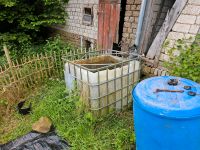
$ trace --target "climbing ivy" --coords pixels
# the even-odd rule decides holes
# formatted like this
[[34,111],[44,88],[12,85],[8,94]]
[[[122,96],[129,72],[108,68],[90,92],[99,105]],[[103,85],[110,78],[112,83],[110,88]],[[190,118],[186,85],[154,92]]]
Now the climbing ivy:
[[66,11],[65,13],[64,3],[68,3],[68,0],[0,0],[0,47],[3,43],[7,43],[10,45],[15,44],[13,45],[18,45],[31,41],[38,41],[39,38],[38,35],[41,35],[41,31],[46,27],[57,24],[63,24],[65,21]]
[[[190,43],[190,39],[184,40],[178,40],[174,47],[169,50],[168,53],[170,57],[170,60],[167,62],[165,62],[165,66],[167,67],[170,74],[177,76],[183,77],[196,81],[200,83],[200,35],[197,35],[194,42]],[[176,55],[174,54],[178,52],[179,52],[179,56]]]

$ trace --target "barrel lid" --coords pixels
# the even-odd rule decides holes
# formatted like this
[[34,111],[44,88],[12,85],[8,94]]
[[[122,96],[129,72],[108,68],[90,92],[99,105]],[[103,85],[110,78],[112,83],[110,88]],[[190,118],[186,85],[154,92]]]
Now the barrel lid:
[[[188,118],[200,116],[200,85],[197,83],[190,80],[178,77],[170,76],[162,76],[160,77],[154,77],[146,79],[137,84],[137,86],[133,89],[132,93],[134,98],[134,100],[141,108],[145,109],[145,110],[158,115],[173,118]],[[180,92],[165,92],[161,90],[177,90]]]

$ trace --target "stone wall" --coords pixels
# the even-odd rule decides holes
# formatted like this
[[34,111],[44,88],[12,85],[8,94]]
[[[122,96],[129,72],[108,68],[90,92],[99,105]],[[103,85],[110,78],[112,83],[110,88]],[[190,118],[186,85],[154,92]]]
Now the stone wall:
[[137,28],[139,14],[141,6],[141,4],[142,0],[127,0],[125,16],[124,21],[123,33],[122,38],[122,51],[127,51],[129,47],[133,45],[135,41],[136,32]]
[[144,45],[142,44],[143,46],[140,46],[140,52],[146,54],[147,51],[151,45],[153,41],[160,29],[165,19],[167,13],[171,8],[175,0],[152,0],[151,3],[151,9],[147,11],[145,11],[145,16],[148,16],[146,24],[147,27],[144,28],[145,31],[141,33],[144,34],[141,38],[141,40],[144,40],[145,38]]
[[[52,28],[51,30],[51,34],[50,32],[51,36],[53,36],[60,35],[63,40],[68,42],[74,45],[75,47],[80,48],[81,44],[80,45],[81,37],[81,36],[77,34],[67,32],[63,30],[56,28]],[[90,47],[92,48],[96,48],[97,47],[97,43],[96,39],[92,39],[88,37],[83,36],[82,39],[82,47],[85,48],[87,47],[87,45],[86,41],[90,41],[91,43]]]
[[[63,33],[60,35],[64,36],[64,38],[78,46],[81,46],[81,39],[84,39],[83,40],[83,47],[86,39],[95,45],[97,39],[98,33],[98,18],[97,14],[98,8],[98,1],[100,0],[69,0],[68,4],[66,6],[66,10],[68,14],[68,16],[66,19],[66,25],[62,26],[60,26],[54,27],[59,31],[57,32]],[[85,25],[83,22],[83,16],[84,8],[86,7],[91,8],[93,16],[93,23],[90,25]],[[82,38],[81,37],[82,34]]]
[[[125,14],[124,23],[123,33],[122,44],[122,49],[123,51],[127,51],[129,47],[133,46],[135,42],[137,27],[138,23],[138,19],[140,11],[141,5],[142,0],[127,0],[126,10]],[[152,5],[153,13],[151,21],[151,25],[149,29],[148,30],[150,36],[149,39],[149,47],[152,41],[151,39],[154,39],[159,30],[163,23],[167,12],[170,9],[174,2],[174,0],[153,0]]]
[[[156,68],[154,68],[148,65],[147,64],[143,66],[143,73],[147,74],[156,75],[165,75],[167,74],[165,70],[165,68],[163,68],[163,62],[165,61],[169,61],[169,58],[168,53],[169,49],[173,48],[173,47],[175,43],[178,39],[188,39],[191,37],[193,38],[189,41],[190,43],[194,41],[194,38],[196,34],[200,33],[200,0],[189,0],[182,12],[180,16],[178,18],[172,29],[172,30],[168,35],[166,41],[170,42],[169,43],[169,45],[167,47],[163,48],[159,59],[159,66]],[[175,55],[179,55],[179,51],[177,51],[176,50]]]
[[[162,52],[160,58],[160,64],[161,66],[163,61],[169,61],[168,50],[174,46],[175,42],[179,39],[187,39],[191,37],[193,41],[195,36],[198,32],[200,27],[200,0],[189,0],[186,6],[183,10],[181,14],[178,18],[172,29],[172,31],[168,34],[167,41],[169,41],[169,46],[165,48],[162,49]],[[177,56],[179,52],[177,50],[176,54]]]
[[147,30],[150,32],[151,36],[149,39],[150,40],[148,48],[149,48],[154,39],[159,31],[164,21],[168,10],[170,10],[173,5],[175,0],[153,0],[153,14],[152,18],[151,25],[150,29]]

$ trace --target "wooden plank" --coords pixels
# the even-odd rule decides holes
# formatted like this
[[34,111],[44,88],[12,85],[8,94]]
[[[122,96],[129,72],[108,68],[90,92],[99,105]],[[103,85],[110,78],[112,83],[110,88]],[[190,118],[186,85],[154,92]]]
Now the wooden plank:
[[5,86],[9,84],[9,83],[6,78],[6,73],[4,70],[6,70],[6,65],[5,65],[1,67],[1,72],[4,72],[1,74],[5,74],[5,75],[1,75],[1,76],[3,80],[3,84],[4,82],[3,86]]
[[31,59],[29,55],[28,58],[28,62],[31,62],[29,64],[30,72],[27,72],[27,76],[28,74],[27,78],[29,78],[28,82],[29,81],[32,87],[34,85],[34,81],[32,75],[33,77],[33,72],[34,72],[32,64],[32,57]]
[[118,31],[120,15],[120,1],[118,0],[100,0],[98,16],[98,49],[112,49],[114,40],[117,44],[118,40]]
[[116,22],[116,26],[115,31],[116,29],[115,34],[114,42],[117,43],[119,42],[119,28],[120,18],[120,14],[121,4],[116,4],[116,20],[115,18]]
[[97,44],[98,49],[102,49],[103,47],[103,40],[104,36],[103,35],[104,31],[102,30],[104,30],[103,25],[104,27],[104,10],[103,12],[105,5],[106,4],[99,4],[98,19],[98,46]]
[[50,56],[52,55],[49,56],[45,51],[45,56],[47,59],[47,69],[48,77],[52,76],[51,75],[50,68],[50,61],[49,63],[50,60],[48,59],[52,58]]
[[151,32],[149,32],[151,26],[153,11],[153,0],[148,0],[146,6],[145,10],[145,14],[143,24],[141,35],[138,47],[139,51],[140,54],[144,54],[147,48],[150,36],[151,36]]
[[18,61],[19,60],[16,60],[18,73],[19,75],[19,79],[18,80],[20,84],[20,86],[24,89],[26,89],[26,86],[25,81],[22,75],[22,70]]
[[112,49],[113,45],[113,43],[115,36],[116,21],[116,5],[115,4],[111,4],[110,7],[110,15],[109,30],[110,28],[108,35],[108,45],[107,49]]
[[111,25],[110,30],[111,33],[109,34],[112,34],[112,45],[113,47],[113,43],[118,43],[118,37],[119,39],[118,34],[119,27],[120,13],[120,4],[112,4],[112,8],[111,6],[112,9],[111,14],[110,27]]
[[39,74],[38,67],[38,63],[36,55],[34,54],[32,57],[33,61],[34,59],[34,64],[33,62],[35,72],[34,73],[34,81],[37,85],[38,84]]
[[105,4],[105,6],[104,13],[105,11],[104,16],[104,27],[103,25],[104,30],[103,34],[104,38],[103,43],[103,49],[106,49],[110,47],[108,47],[109,45],[109,37],[110,23],[111,8],[111,5],[109,4]]
[[[188,0],[176,0],[173,6],[170,11],[167,15],[163,24],[155,38],[151,46],[150,47],[146,57],[152,59],[154,59],[155,57],[159,57],[161,52],[162,45],[164,42],[167,36],[171,30],[176,21],[181,13],[186,4]],[[157,59],[159,58],[156,58]]]
[[9,49],[8,51],[6,44],[5,46],[4,44],[3,49],[5,53],[6,58],[9,65],[10,70],[14,81],[16,81],[16,77],[14,73],[11,59],[9,53]]

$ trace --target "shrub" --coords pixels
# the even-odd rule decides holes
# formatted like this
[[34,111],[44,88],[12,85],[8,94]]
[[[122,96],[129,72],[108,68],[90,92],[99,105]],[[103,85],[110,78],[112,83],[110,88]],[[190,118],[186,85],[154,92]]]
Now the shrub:
[[[63,24],[65,21],[66,11],[65,13],[64,3],[69,1],[67,0],[1,0],[0,3],[0,46],[4,43],[8,44],[11,46],[15,45],[18,48],[31,41],[38,41],[38,39],[40,39],[41,32],[43,29],[52,25],[59,24]],[[47,34],[46,33],[42,35],[44,36]]]
[[[200,35],[197,35],[194,42],[192,44],[188,44],[188,40],[190,40],[191,39],[185,40],[178,40],[174,47],[173,48],[169,50],[170,61],[169,62],[165,62],[165,66],[166,66],[170,74],[173,75],[182,77],[190,79],[197,82],[200,82]],[[176,54],[175,56],[175,51],[181,53],[177,56]]]
[[[52,37],[46,40],[44,43],[40,44],[32,44],[28,42],[29,43],[24,43],[19,47],[12,47],[12,49],[15,49],[10,51],[10,55],[12,60],[20,59],[21,58],[25,56],[26,57],[30,56],[34,54],[39,54],[47,52],[47,53],[50,52],[55,51],[56,53],[60,53],[61,51],[68,52],[71,50],[75,49],[75,48],[72,44],[65,42],[62,40],[61,40],[60,36],[55,36],[57,37]],[[6,59],[3,55],[5,54],[3,53],[2,52],[2,57],[0,53],[0,66],[2,66],[7,63]],[[7,48],[11,48],[10,46]]]

